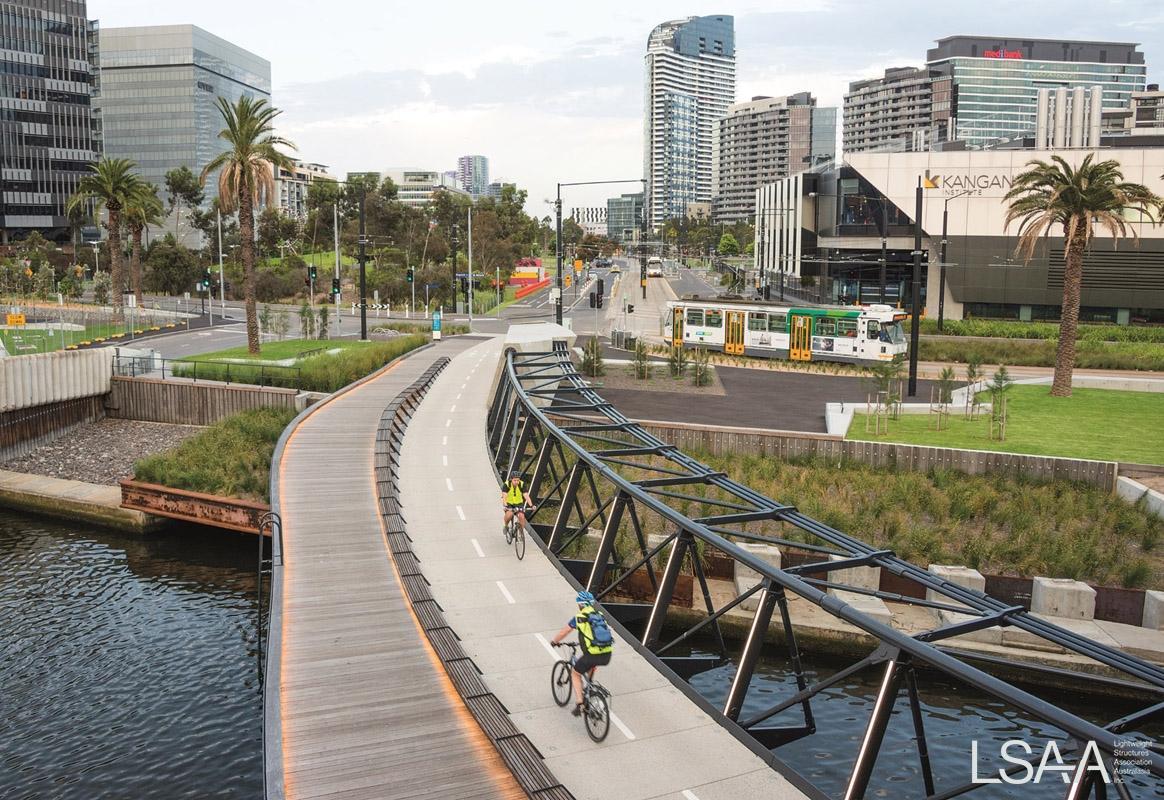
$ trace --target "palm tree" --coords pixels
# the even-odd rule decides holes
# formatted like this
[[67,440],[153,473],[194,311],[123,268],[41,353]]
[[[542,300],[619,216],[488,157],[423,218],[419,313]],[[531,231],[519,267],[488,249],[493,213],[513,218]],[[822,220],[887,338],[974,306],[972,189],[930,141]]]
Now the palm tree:
[[224,212],[238,211],[241,243],[241,256],[244,273],[244,292],[249,353],[257,354],[261,351],[256,309],[255,278],[254,208],[274,192],[274,167],[293,168],[290,158],[275,148],[280,146],[295,149],[290,142],[273,134],[273,121],[281,112],[262,99],[240,98],[234,105],[220,96],[217,102],[226,126],[218,135],[229,144],[229,149],[215,158],[202,171],[201,180],[204,184],[208,175],[219,169],[219,201]]
[[142,237],[145,226],[161,224],[163,217],[163,204],[157,194],[157,187],[143,181],[123,208],[123,215],[131,240],[130,269],[130,281],[138,306],[142,305]]
[[79,181],[76,192],[67,201],[66,214],[75,214],[92,204],[97,210],[103,205],[108,215],[106,224],[110,258],[111,296],[115,321],[123,320],[123,301],[124,277],[121,233],[123,208],[138,190],[142,180],[133,172],[137,165],[128,159],[104,158],[90,166],[91,174],[85,176]]
[[[1070,397],[1075,356],[1084,254],[1093,237],[1095,224],[1110,233],[1114,240],[1127,236],[1138,240],[1137,222],[1155,223],[1157,211],[1164,201],[1143,185],[1124,182],[1119,162],[1111,159],[1095,163],[1093,153],[1087,155],[1078,167],[1073,167],[1058,155],[1052,155],[1050,163],[1038,159],[1028,162],[1026,171],[1015,177],[1012,187],[1003,200],[1009,202],[1005,225],[1020,219],[1016,252],[1029,262],[1040,238],[1048,234],[1055,225],[1062,225],[1066,245],[1060,330],[1051,396]],[[1125,218],[1132,210],[1140,214],[1134,221]]]

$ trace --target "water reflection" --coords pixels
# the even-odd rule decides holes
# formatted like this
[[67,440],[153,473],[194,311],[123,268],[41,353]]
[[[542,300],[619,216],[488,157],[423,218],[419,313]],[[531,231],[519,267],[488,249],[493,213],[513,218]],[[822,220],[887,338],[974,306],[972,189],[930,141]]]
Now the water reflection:
[[0,512],[0,683],[4,713],[0,714],[0,796],[8,798],[255,797],[261,790],[261,705],[254,652],[256,627],[254,539],[191,527],[144,538]]

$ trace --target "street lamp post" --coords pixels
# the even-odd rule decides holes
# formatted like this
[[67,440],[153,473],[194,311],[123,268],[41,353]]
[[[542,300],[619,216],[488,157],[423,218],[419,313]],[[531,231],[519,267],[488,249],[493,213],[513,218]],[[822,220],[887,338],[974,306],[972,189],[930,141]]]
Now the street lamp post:
[[882,215],[881,246],[881,255],[879,267],[879,303],[884,304],[886,300],[887,264],[888,209],[888,199],[883,197],[881,201]]
[[913,255],[911,333],[911,339],[909,356],[908,397],[917,397],[918,350],[920,341],[920,319],[921,261],[923,198],[921,178],[919,177],[915,193],[914,243]]
[[943,331],[944,319],[944,298],[946,278],[946,265],[948,238],[948,203],[953,200],[969,194],[971,190],[966,190],[946,199],[943,205],[942,233],[941,238],[940,262],[939,266],[940,276],[938,306],[938,317],[937,326],[939,333]]
[[361,333],[360,340],[365,342],[368,338],[367,333],[366,272],[366,215],[365,211],[366,189],[362,187],[359,204],[359,229],[358,248],[359,282],[360,326]]

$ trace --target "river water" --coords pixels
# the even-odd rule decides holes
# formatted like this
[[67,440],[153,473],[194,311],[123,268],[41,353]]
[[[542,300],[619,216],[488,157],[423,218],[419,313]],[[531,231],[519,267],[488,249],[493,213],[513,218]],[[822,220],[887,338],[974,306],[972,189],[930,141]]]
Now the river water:
[[259,797],[262,785],[261,702],[255,654],[257,617],[255,592],[256,546],[252,538],[190,526],[147,538],[0,512],[0,798],[104,798]]

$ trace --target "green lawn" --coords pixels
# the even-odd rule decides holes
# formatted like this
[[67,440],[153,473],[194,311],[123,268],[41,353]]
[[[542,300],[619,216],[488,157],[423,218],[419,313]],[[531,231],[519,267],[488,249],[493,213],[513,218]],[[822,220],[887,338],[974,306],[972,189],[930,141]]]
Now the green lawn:
[[[121,339],[127,342],[131,340],[129,324],[114,325],[110,323],[88,324],[85,331],[28,329],[10,329],[0,330],[0,340],[10,355],[23,355],[50,352],[85,342],[93,342],[99,339],[111,339],[122,333]],[[141,322],[134,330],[149,332],[153,323]]]
[[251,356],[246,345],[189,357],[183,360],[207,361],[229,359],[243,359],[259,361],[277,361],[298,357],[305,352],[316,351],[344,350],[349,348],[365,346],[369,344],[352,339],[293,339],[289,340],[264,342],[261,346],[261,355],[256,358]]
[[[317,266],[321,277],[326,274],[329,278],[334,274],[335,260],[335,250],[314,253],[305,253],[299,255],[309,266],[313,265]],[[357,263],[355,259],[341,253],[341,266],[353,265]],[[267,263],[271,265],[280,265],[284,259],[278,256],[273,256],[266,259]]]
[[846,438],[1031,454],[1158,464],[1164,463],[1164,394],[1076,388],[1070,398],[1051,398],[1048,385],[1021,385],[1011,388],[1008,401],[1008,421],[1005,441],[990,441],[988,414],[973,422],[966,421],[957,408],[950,414],[948,430],[934,431],[930,414],[904,415],[898,420],[889,422],[889,433],[880,437],[865,433],[864,414],[856,414]]

